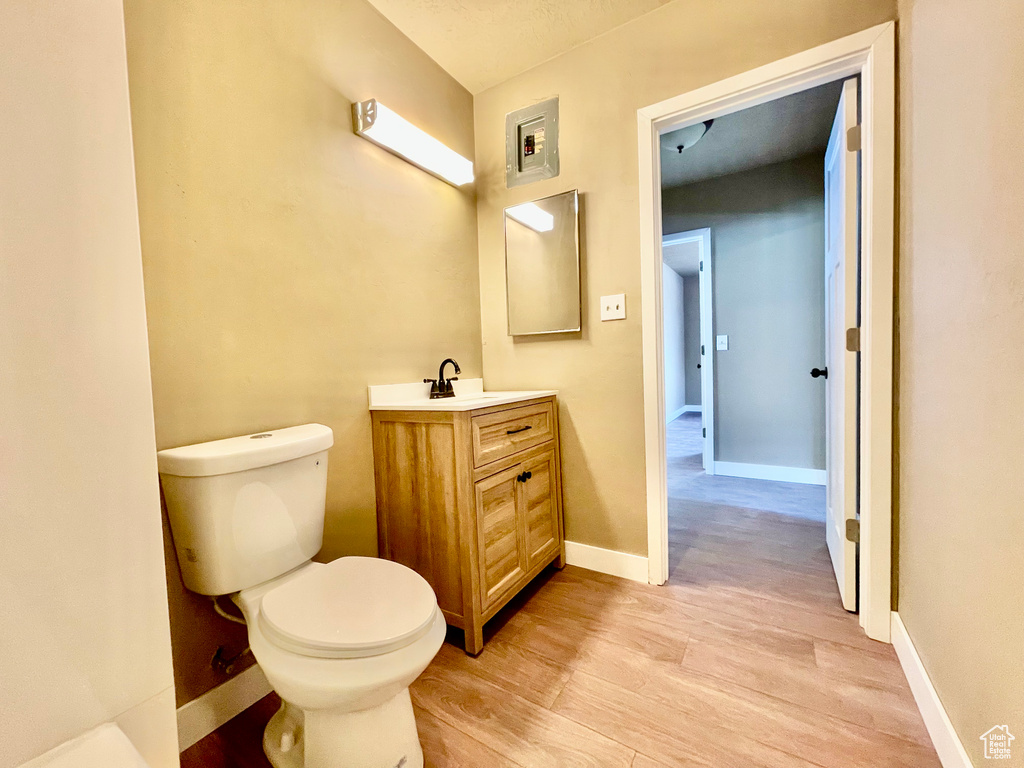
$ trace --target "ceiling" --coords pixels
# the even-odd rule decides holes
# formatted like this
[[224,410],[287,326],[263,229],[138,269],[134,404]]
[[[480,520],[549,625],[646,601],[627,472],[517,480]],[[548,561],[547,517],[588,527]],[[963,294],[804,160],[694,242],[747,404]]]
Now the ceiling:
[[662,187],[666,188],[681,186],[796,158],[818,151],[823,153],[827,144],[842,88],[842,82],[834,82],[715,119],[711,129],[694,145],[679,153],[676,148],[678,141],[672,132],[661,136]]
[[370,0],[376,9],[474,95],[671,1],[665,0],[518,0],[514,2],[496,2],[492,0]]
[[663,246],[663,260],[665,264],[683,277],[694,276],[698,274],[699,264],[700,245],[697,240]]

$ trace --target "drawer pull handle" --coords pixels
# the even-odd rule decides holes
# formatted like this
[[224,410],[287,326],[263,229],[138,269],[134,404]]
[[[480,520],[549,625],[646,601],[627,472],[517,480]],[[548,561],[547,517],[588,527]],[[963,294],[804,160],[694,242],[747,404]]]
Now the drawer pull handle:
[[533,427],[531,425],[527,425],[516,429],[507,430],[507,435],[516,434],[530,429]]

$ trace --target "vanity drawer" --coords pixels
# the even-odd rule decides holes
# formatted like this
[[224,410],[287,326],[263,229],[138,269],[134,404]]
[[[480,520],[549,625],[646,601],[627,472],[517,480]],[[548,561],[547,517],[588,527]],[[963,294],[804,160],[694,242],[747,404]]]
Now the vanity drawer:
[[474,465],[479,467],[550,440],[554,437],[554,415],[552,402],[535,404],[472,417],[472,434]]

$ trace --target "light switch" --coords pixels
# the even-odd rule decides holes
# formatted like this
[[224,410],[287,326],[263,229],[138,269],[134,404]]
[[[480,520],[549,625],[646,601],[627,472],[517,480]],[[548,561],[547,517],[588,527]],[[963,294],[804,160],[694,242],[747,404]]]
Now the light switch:
[[626,319],[625,294],[619,294],[601,297],[601,320],[604,321]]
[[721,351],[729,349],[728,335],[716,335],[716,349]]

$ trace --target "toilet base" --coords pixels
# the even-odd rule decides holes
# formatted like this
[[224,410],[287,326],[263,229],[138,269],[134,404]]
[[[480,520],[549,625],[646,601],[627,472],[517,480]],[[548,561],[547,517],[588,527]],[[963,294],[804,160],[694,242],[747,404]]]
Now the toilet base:
[[408,687],[390,700],[370,709],[352,712],[329,709],[303,711],[285,701],[267,725],[263,740],[264,751],[274,768],[423,768],[424,763]]
[[304,728],[304,719],[302,710],[282,700],[282,705],[268,723],[264,732],[263,741],[264,753],[275,768],[304,768],[303,756],[304,746],[303,732]]

